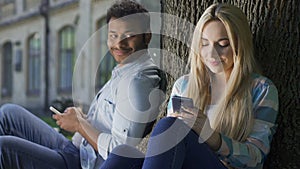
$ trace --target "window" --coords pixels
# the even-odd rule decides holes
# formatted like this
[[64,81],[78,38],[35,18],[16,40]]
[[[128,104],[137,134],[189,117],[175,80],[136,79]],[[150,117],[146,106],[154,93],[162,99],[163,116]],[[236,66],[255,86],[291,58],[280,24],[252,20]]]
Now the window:
[[24,3],[24,9],[25,11],[35,8],[37,9],[42,2],[41,0],[25,0]]
[[108,34],[106,24],[106,19],[105,17],[101,19],[100,19],[97,24],[99,39],[97,46],[99,45],[99,49],[98,52],[100,60],[100,65],[99,63],[96,77],[96,89],[97,91],[109,80],[111,76],[111,72],[113,68],[116,64],[115,60],[113,58],[110,54],[107,47],[107,38]]
[[15,0],[0,0],[0,19],[6,18],[12,16],[16,13]]
[[72,81],[73,71],[75,63],[75,39],[74,28],[70,26],[67,26],[62,29],[59,33],[59,49],[58,68],[59,72],[58,79],[58,91],[61,92],[71,92],[72,88]]
[[40,91],[41,81],[41,42],[39,34],[36,33],[29,38],[28,43],[28,80],[27,89],[28,94],[38,95]]
[[12,69],[12,43],[10,42],[8,42],[4,44],[2,50],[3,54],[2,52],[2,83],[1,81],[2,85],[1,92],[2,97],[11,97],[12,93],[13,78]]

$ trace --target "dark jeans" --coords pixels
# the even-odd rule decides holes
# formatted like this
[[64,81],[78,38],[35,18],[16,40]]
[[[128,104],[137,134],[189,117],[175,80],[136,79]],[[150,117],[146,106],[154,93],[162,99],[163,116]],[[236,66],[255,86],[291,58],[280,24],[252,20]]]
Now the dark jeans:
[[134,148],[127,145],[122,145],[114,149],[102,166],[101,169],[142,169],[140,168],[147,169],[227,169],[220,161],[215,153],[210,149],[206,143],[198,143],[198,135],[180,120],[172,117],[168,117],[160,120],[152,132],[147,149],[146,159],[142,157],[142,153]]
[[80,163],[79,150],[66,138],[51,127],[25,109],[17,105],[7,104],[0,107],[0,150],[1,148],[0,157],[0,168],[3,169],[75,169],[80,169]]

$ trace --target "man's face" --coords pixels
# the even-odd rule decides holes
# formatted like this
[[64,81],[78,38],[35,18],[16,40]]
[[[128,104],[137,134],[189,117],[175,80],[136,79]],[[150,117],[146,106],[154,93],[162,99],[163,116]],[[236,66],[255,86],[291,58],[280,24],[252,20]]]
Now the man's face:
[[109,22],[108,25],[108,40],[107,42],[110,52],[116,61],[121,64],[127,57],[136,52],[143,49],[146,49],[151,37],[149,38],[149,34],[143,34],[145,33],[139,22],[133,19],[119,19],[112,17]]

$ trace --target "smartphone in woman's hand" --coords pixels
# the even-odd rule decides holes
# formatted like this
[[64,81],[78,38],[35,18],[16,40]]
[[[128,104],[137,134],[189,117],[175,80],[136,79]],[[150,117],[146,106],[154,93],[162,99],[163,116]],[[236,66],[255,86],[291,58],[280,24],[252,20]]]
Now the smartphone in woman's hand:
[[186,107],[190,107],[190,108],[194,107],[194,104],[192,99],[190,98],[179,96],[173,96],[172,98],[172,102],[173,112],[180,112],[180,110],[182,106]]

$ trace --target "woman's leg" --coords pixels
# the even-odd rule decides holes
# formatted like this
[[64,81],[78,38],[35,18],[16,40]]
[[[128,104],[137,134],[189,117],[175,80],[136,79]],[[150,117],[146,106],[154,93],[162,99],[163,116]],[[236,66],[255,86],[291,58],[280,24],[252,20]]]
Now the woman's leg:
[[162,168],[167,169],[186,169],[184,168],[193,169],[208,169],[226,169],[222,163],[220,162],[215,153],[211,151],[207,144],[198,142],[198,135],[190,129],[187,125],[177,118],[168,117],[160,120],[154,129],[150,138],[148,145],[146,157],[144,161],[143,168],[144,169]]
[[144,154],[135,148],[128,145],[121,145],[116,147],[115,147],[110,154],[103,164],[102,163],[101,169],[118,169],[122,168],[123,169],[141,169],[143,164],[144,158]]
[[[79,152],[77,148],[67,139],[62,135],[55,131],[54,129],[25,109],[17,105],[11,104],[5,104],[0,109],[0,139],[1,159],[5,158],[6,160],[1,160],[1,166],[10,165],[15,165],[21,167],[27,165],[37,165],[38,161],[42,159],[47,160],[39,164],[49,165],[46,163],[50,161],[53,166],[61,166],[61,162],[63,162],[65,166],[80,167],[79,156]],[[72,159],[73,161],[69,165],[68,161]],[[51,162],[53,161],[57,161],[57,164]],[[33,167],[27,167],[30,168],[35,168]]]

